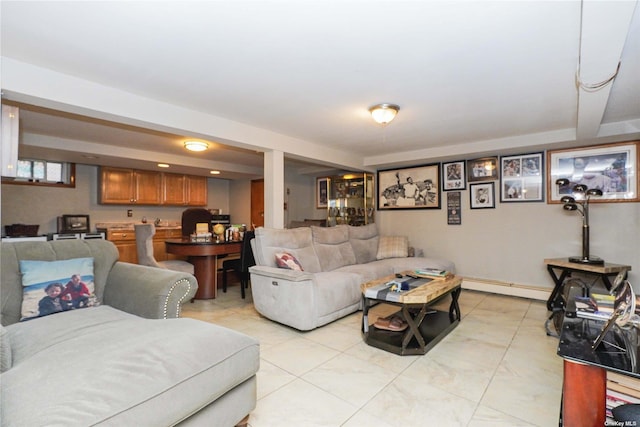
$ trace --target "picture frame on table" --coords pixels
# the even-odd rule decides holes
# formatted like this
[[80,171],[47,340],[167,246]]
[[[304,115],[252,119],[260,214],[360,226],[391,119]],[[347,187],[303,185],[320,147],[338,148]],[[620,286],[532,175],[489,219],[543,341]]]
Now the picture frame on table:
[[377,210],[421,209],[440,209],[441,205],[440,176],[440,162],[419,166],[397,169],[382,170],[377,172],[377,195],[378,199]]
[[498,172],[498,156],[491,156],[493,157],[476,158],[478,159],[467,160],[467,179],[469,183],[473,182],[492,181],[498,180],[499,177]]
[[500,157],[500,203],[526,202],[544,202],[544,156],[542,152]]
[[465,161],[457,161],[453,162],[442,162],[442,181],[443,183],[442,190],[447,191],[462,190],[466,189],[466,174]]
[[470,209],[478,209],[495,208],[495,182],[488,182],[486,183],[480,183],[470,184]]
[[[603,196],[591,197],[590,202],[600,203],[607,202],[636,202],[640,201],[638,193],[639,184],[638,163],[638,150],[639,142],[635,141],[576,148],[547,151],[547,188],[548,196],[547,203],[561,203],[560,199],[566,195],[571,195],[573,187],[578,184],[583,184],[589,189],[599,189],[603,192]],[[567,178],[570,184],[562,186],[556,184],[557,179]]]
[[325,177],[316,178],[316,209],[326,209],[328,206],[329,192],[329,188],[330,178]]

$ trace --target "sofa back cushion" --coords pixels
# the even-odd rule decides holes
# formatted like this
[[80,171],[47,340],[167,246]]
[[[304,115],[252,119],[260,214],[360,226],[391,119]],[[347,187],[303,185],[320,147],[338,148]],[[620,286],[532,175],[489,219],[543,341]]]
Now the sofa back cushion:
[[50,261],[89,257],[94,258],[94,274],[95,294],[98,300],[102,301],[108,275],[119,256],[118,251],[113,243],[105,240],[92,239],[90,240],[64,240],[41,242],[3,242],[1,246],[0,295],[0,304],[2,325],[9,325],[18,322],[21,316],[21,309],[23,293],[22,279],[19,264],[19,260],[35,260]]
[[356,257],[356,263],[361,264],[368,263],[376,260],[376,257],[378,249],[378,242],[379,238],[376,224],[372,223],[364,226],[348,226],[349,232],[349,239]]
[[313,243],[321,265],[322,271],[332,271],[338,268],[348,265],[352,265],[356,263],[356,256],[349,240],[349,230],[347,225],[337,225],[339,226],[325,228],[312,226],[311,229],[313,236]]
[[254,249],[254,254],[257,265],[277,267],[276,258],[276,254],[286,252],[292,254],[299,262],[304,271],[313,273],[321,271],[319,260],[312,242],[312,235],[310,227],[305,227],[290,229],[277,229],[260,227],[255,230]]

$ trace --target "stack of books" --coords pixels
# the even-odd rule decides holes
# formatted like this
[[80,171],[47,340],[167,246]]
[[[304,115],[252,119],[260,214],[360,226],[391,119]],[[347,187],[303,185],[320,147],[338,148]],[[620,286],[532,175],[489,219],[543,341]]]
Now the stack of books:
[[[606,405],[606,411],[607,421],[613,422],[611,410],[616,407],[621,405],[630,403],[635,404],[640,403],[640,381],[635,378],[610,371],[607,371],[607,378]],[[604,425],[623,425],[613,423],[607,424]]]
[[441,277],[446,277],[452,275],[448,271],[434,268],[420,268],[415,270],[416,275],[430,276]]

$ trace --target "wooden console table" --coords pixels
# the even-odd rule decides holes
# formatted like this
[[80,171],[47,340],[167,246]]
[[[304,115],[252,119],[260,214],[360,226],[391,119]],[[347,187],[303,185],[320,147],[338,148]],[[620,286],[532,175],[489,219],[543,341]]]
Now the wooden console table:
[[[554,288],[547,302],[547,307],[549,311],[553,311],[553,302],[561,292],[565,279],[570,276],[572,272],[597,276],[601,279],[608,291],[611,287],[611,283],[609,277],[615,276],[621,271],[625,270],[630,271],[632,266],[609,263],[605,263],[602,265],[593,265],[571,262],[566,258],[555,258],[553,259],[543,259],[548,271],[554,282]],[[560,276],[555,272],[560,271]]]
[[[367,297],[365,293],[368,288],[380,285],[397,278],[393,275],[362,284],[363,314],[362,331],[365,342],[370,345],[400,355],[421,355],[426,353],[451,331],[457,326],[461,318],[458,300],[461,290],[462,277],[454,276],[446,278],[421,276],[431,281],[398,295],[398,302]],[[401,315],[409,326],[403,333],[383,330],[379,330],[369,325],[368,316],[369,309],[379,303],[394,305],[399,307]],[[452,299],[448,313],[435,310],[427,312],[428,307],[449,295]]]

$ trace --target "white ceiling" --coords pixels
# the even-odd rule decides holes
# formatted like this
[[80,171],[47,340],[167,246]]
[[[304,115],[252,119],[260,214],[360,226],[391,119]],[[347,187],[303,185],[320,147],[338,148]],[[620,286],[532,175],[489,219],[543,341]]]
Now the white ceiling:
[[[160,160],[201,173],[220,168],[225,178],[261,176],[262,152],[277,148],[290,158],[334,167],[376,169],[390,166],[635,139],[640,139],[640,13],[635,1],[391,1],[310,1],[16,2],[3,0],[0,4],[3,99],[63,111],[24,107],[21,112],[22,140],[21,155],[61,156],[83,163],[105,163],[149,167]],[[374,125],[366,109],[379,102],[394,102],[402,107],[396,120],[384,128]],[[616,80],[599,91],[578,90],[574,81],[580,57],[582,81],[595,84],[614,74],[619,60],[621,64]],[[207,153],[195,155],[185,153],[180,144],[188,137],[198,137],[217,144]],[[78,113],[93,120],[78,120]],[[100,159],[86,159],[91,152]]]

